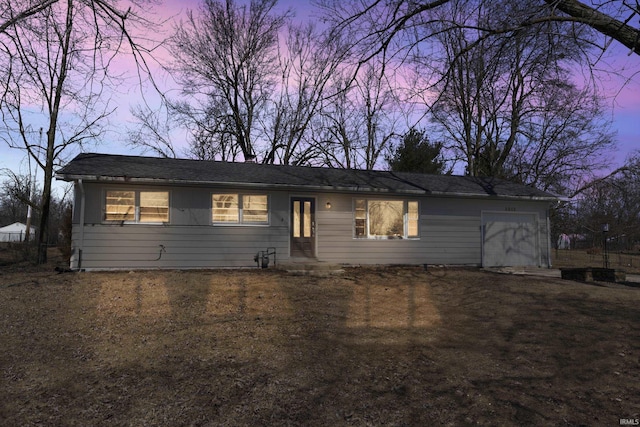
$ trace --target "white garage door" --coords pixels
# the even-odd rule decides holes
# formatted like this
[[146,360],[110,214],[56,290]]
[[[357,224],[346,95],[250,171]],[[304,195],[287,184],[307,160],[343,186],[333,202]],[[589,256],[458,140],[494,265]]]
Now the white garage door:
[[483,267],[512,266],[540,266],[539,257],[537,223],[537,215],[528,213],[484,212],[482,216],[483,220]]

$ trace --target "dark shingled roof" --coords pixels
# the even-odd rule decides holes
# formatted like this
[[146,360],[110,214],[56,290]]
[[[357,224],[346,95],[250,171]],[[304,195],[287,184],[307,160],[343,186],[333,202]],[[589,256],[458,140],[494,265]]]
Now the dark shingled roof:
[[334,169],[330,168],[226,162],[86,153],[79,155],[56,173],[58,178],[67,181],[82,179],[86,181],[107,181],[171,183],[188,185],[227,184],[250,187],[334,191],[379,192],[391,194],[479,196],[490,196],[536,200],[558,200],[557,196],[534,188],[499,179],[449,175],[432,175],[369,170]]

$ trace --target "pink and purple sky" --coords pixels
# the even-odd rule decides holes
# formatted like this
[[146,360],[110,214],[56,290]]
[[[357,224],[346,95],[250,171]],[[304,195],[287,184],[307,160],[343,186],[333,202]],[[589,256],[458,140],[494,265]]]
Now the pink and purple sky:
[[[611,153],[612,169],[622,165],[628,156],[633,152],[640,149],[640,55],[635,54],[629,55],[629,51],[613,41],[603,65],[611,69],[622,70],[622,76],[602,71],[598,76],[610,111],[613,129],[617,134],[618,150]],[[127,132],[117,131],[108,133],[107,141],[93,147],[90,151],[118,154],[140,154],[127,145]],[[183,18],[187,9],[196,9],[201,0],[166,0],[154,10],[157,17],[172,17],[176,20]],[[21,151],[2,145],[0,149],[0,169],[7,168],[16,173],[27,174],[27,166],[25,154]],[[117,125],[118,121],[131,125],[130,108],[140,102],[140,98],[132,94],[140,92],[132,88],[128,96],[117,95],[118,102],[116,116],[111,118],[112,123]],[[278,10],[284,10],[288,7],[294,11],[297,20],[301,21],[315,18],[317,11],[312,6],[310,0],[281,0],[278,5]],[[117,126],[121,129],[125,126]]]

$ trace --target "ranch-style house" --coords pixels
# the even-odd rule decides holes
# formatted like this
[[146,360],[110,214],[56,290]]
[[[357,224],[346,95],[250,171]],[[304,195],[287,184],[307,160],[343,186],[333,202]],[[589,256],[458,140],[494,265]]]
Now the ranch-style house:
[[302,261],[346,265],[390,264],[551,267],[549,208],[559,199],[555,195],[526,186],[498,179],[447,175],[430,175],[396,172],[195,160],[100,154],[80,154],[57,172],[57,178],[75,183],[71,268],[89,270],[132,269],[192,269],[257,267],[265,256],[270,263]]

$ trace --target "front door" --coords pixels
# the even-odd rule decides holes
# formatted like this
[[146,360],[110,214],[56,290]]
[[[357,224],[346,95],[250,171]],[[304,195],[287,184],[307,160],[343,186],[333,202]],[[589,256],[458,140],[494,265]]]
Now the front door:
[[291,257],[315,257],[315,202],[314,198],[295,197],[291,201]]

